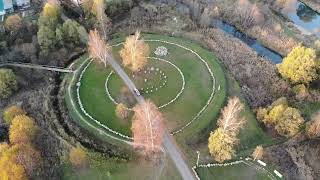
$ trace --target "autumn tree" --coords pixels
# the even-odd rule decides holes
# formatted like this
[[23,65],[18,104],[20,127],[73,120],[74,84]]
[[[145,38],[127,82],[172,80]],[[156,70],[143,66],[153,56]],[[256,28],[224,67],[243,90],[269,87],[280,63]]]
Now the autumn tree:
[[257,112],[257,116],[258,120],[262,121],[266,126],[270,127],[274,127],[280,135],[288,137],[292,136],[297,133],[300,129],[300,128],[304,121],[299,110],[295,108],[293,108],[289,106],[286,98],[282,97],[277,100],[268,107],[266,108],[259,108]]
[[71,149],[69,153],[69,160],[72,165],[77,168],[80,168],[86,166],[88,162],[87,158],[87,154],[86,153],[82,148],[78,147],[75,147]]
[[14,105],[12,106],[11,106],[5,109],[3,113],[3,118],[6,124],[11,124],[12,121],[16,116],[21,115],[26,115],[26,113],[20,106]]
[[253,156],[254,160],[259,159],[259,160],[262,159],[264,152],[264,150],[262,146],[260,145],[256,147],[252,154],[252,158]]
[[60,20],[61,12],[59,2],[54,0],[51,0],[44,4],[43,10],[38,20],[38,25],[39,27],[43,26],[47,26],[55,29],[56,25],[58,24]]
[[12,144],[15,144],[24,143],[24,144],[32,142],[32,141],[36,135],[38,128],[33,119],[25,115],[18,115],[20,116],[16,116],[12,121],[12,123],[9,130],[9,139]]
[[16,32],[21,28],[23,23],[22,24],[22,20],[20,16],[16,14],[14,15],[10,15],[6,20],[4,25],[6,30],[9,32]]
[[110,55],[111,47],[107,45],[104,41],[100,36],[97,30],[92,31],[92,29],[89,34],[89,38],[88,45],[89,53],[91,57],[101,62],[105,65],[105,68],[107,65],[107,61]]
[[18,144],[10,147],[8,145],[6,148],[1,154],[0,161],[0,175],[3,179],[3,177],[7,177],[9,179],[27,179],[27,176],[29,176],[39,167],[41,159],[40,154],[40,153],[36,150],[29,144]]
[[13,91],[17,90],[17,82],[16,77],[12,70],[8,69],[0,69],[0,99],[7,98],[11,96],[13,92]]
[[140,104],[136,105],[133,109],[134,113],[132,124],[132,128],[134,145],[136,148],[141,148],[145,150],[146,154],[152,153],[155,152],[160,152],[162,144],[164,132],[163,123],[164,119],[163,115],[159,111],[156,105],[154,104],[149,100],[148,100],[142,104]]
[[119,103],[116,107],[115,113],[116,111],[116,116],[120,119],[125,119],[129,117],[129,113],[130,113],[126,105],[122,103]]
[[219,128],[210,134],[208,146],[210,153],[216,161],[221,162],[231,159],[235,152],[234,147],[239,141],[237,137],[239,130],[243,127],[245,123],[245,119],[241,117],[241,112],[243,111],[244,107],[237,96],[229,98],[227,106],[222,110],[220,118],[218,120],[217,124]]
[[279,73],[281,74],[283,78],[287,79],[293,84],[303,83],[304,84],[308,84],[313,81],[319,79],[319,75],[317,72],[320,68],[320,63],[318,58],[317,58],[315,50],[299,45],[292,50],[283,61],[281,64],[277,65]]
[[313,116],[311,120],[307,125],[306,133],[309,138],[314,138],[320,136],[320,113],[317,113],[317,114]]
[[218,128],[213,132],[210,133],[209,141],[208,145],[209,151],[211,155],[214,159],[215,160],[221,163],[222,162],[226,160],[230,160],[234,154],[235,153],[234,146],[237,142],[237,140],[235,137],[224,132],[222,128]]
[[147,63],[147,57],[149,54],[149,46],[144,41],[140,39],[140,32],[138,31],[133,35],[127,37],[123,47],[120,52],[120,57],[121,55],[123,65],[128,68],[135,72],[143,68]]
[[107,15],[106,16],[105,9],[105,1],[103,0],[93,0],[92,9],[92,14],[94,14],[97,20],[97,23],[95,23],[95,28],[99,29],[99,30],[102,34],[103,35],[103,39],[106,40],[108,31],[107,32],[107,27],[111,25],[111,22]]

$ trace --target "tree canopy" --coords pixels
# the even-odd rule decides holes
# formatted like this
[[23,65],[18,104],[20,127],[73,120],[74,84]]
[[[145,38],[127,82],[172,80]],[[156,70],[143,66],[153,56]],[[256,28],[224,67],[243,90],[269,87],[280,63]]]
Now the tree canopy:
[[17,82],[16,77],[12,70],[8,69],[0,69],[0,99],[7,98],[11,96],[13,92],[13,91],[17,90]]
[[9,132],[9,139],[12,144],[24,143],[24,144],[32,142],[32,141],[36,135],[38,128],[35,123],[33,119],[25,115],[17,115],[12,121]]
[[319,75],[317,72],[320,68],[320,64],[319,59],[316,55],[316,51],[310,48],[307,48],[301,45],[296,47],[288,54],[286,58],[284,58],[282,63],[278,65],[278,69],[283,78],[287,79],[293,84],[300,84],[298,83],[308,84],[313,81],[317,79],[319,79]]
[[16,116],[21,115],[26,115],[26,113],[20,106],[14,105],[12,106],[11,106],[5,109],[3,113],[3,118],[6,123],[7,124],[11,124],[12,121]]
[[22,20],[20,16],[16,14],[14,15],[7,16],[9,17],[6,20],[4,26],[5,24],[5,29],[10,32],[16,32],[21,28],[23,23],[22,24]]
[[216,161],[221,162],[231,159],[235,152],[234,148],[239,141],[237,137],[239,130],[243,127],[245,123],[245,119],[241,115],[242,110],[243,112],[244,107],[239,98],[235,97],[229,98],[227,106],[222,110],[220,118],[218,120],[217,124],[219,128],[212,132],[210,134],[208,145],[209,151],[212,156]]
[[288,137],[295,135],[300,129],[301,125],[303,124],[304,120],[299,110],[295,108],[293,108],[289,106],[286,98],[282,97],[277,100],[267,108],[259,108],[257,112],[257,118],[261,121],[266,125],[270,127],[274,127],[280,135]]

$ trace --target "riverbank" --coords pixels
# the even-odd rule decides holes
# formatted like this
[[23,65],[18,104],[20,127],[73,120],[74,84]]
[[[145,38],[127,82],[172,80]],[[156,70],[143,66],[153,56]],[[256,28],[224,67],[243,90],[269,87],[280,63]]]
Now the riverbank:
[[320,0],[299,0],[304,3],[312,9],[317,12],[320,13]]

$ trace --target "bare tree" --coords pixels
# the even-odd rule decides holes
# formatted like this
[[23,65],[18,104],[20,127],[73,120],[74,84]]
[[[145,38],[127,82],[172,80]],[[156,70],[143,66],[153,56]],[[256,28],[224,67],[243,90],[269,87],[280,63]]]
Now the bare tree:
[[309,138],[314,138],[320,136],[320,112],[318,112],[318,113],[314,115],[309,123],[308,122],[306,133]]
[[229,98],[227,106],[222,110],[222,114],[218,120],[217,124],[220,127],[227,133],[232,135],[236,135],[243,126],[245,123],[245,122],[244,118],[240,117],[241,112],[244,110],[244,106],[243,105],[240,101],[238,97],[233,97]]
[[132,71],[138,71],[138,70],[143,68],[147,63],[147,57],[149,54],[149,46],[144,41],[140,40],[140,32],[136,31],[135,35],[134,35],[127,37],[123,48],[120,52],[121,58],[122,58],[122,62],[124,66],[128,66]]
[[252,154],[252,156],[254,159],[254,160],[258,159],[262,159],[264,151],[263,147],[261,146],[257,146]]
[[109,26],[111,22],[107,15],[106,16],[105,9],[105,1],[103,0],[93,0],[93,6],[92,13],[96,16],[97,20],[97,24],[100,31],[102,31],[103,37],[103,39],[106,39],[107,37],[107,26]]
[[97,30],[92,31],[92,29],[89,34],[89,39],[88,43],[89,53],[91,57],[102,62],[105,66],[106,68],[107,64],[107,60],[109,55],[109,51],[111,50],[111,47],[106,44],[105,42],[100,36]]
[[157,106],[154,104],[149,100],[147,100],[144,104],[140,105],[141,104],[137,105],[132,109],[135,113],[133,118],[132,127],[133,136],[134,142],[134,146],[137,148],[143,148],[147,154],[156,152],[160,152],[162,150],[161,148],[163,139],[164,129],[163,123],[164,119],[162,114],[158,110]]

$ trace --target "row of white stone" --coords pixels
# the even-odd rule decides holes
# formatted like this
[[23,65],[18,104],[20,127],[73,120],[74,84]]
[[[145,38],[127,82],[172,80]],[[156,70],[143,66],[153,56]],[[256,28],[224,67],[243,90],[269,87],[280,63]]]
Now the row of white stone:
[[[166,62],[175,67],[178,71],[182,79],[182,86],[180,90],[176,96],[167,103],[164,104],[159,106],[158,108],[160,109],[165,107],[174,102],[180,97],[183,92],[185,88],[185,84],[186,84],[184,75],[179,67],[178,67],[173,63],[169,61],[160,58],[152,57],[146,57],[149,59],[153,59]],[[118,104],[119,104],[111,95],[108,87],[108,83],[112,74],[115,72],[111,71],[106,80],[105,87],[107,95],[112,102],[117,105]],[[132,109],[128,108],[126,109],[130,110]]]
[[107,126],[103,124],[99,121],[94,118],[87,112],[83,106],[80,96],[80,91],[81,81],[85,72],[92,62],[94,60],[91,60],[85,67],[82,71],[79,77],[79,79],[77,85],[77,97],[79,105],[81,110],[85,115],[86,116],[105,129],[110,132],[119,136],[128,140],[132,140],[134,138],[125,135],[114,130],[113,130]]
[[[208,100],[206,104],[197,114],[194,118],[184,126],[179,129],[178,130],[171,133],[171,135],[174,135],[181,132],[197,119],[200,117],[200,116],[205,110],[211,102],[213,98],[215,91],[215,87],[216,81],[212,71],[209,66],[207,62],[198,54],[194,51],[181,45],[174,43],[166,41],[160,40],[145,40],[143,41],[150,42],[160,42],[168,44],[175,45],[188,51],[189,51],[197,56],[205,65],[208,70],[210,75],[212,79],[212,91]],[[81,101],[79,92],[80,90],[81,81],[82,77],[86,70],[89,66],[91,64],[92,60],[91,60],[81,73],[78,84],[80,85],[77,88],[77,96],[81,111],[88,117],[95,122],[107,130],[119,136],[129,140],[131,140],[134,138],[124,135],[123,134],[113,130],[107,126],[101,123],[97,120],[92,117],[84,108]],[[163,105],[161,106],[164,107],[168,105],[175,101],[178,97],[170,101],[170,102]],[[111,46],[113,47],[120,45],[124,43],[122,42]],[[182,75],[182,76],[184,80],[184,77],[180,69],[178,68]],[[184,85],[182,91],[180,94],[184,91]],[[111,101],[113,99],[113,102],[116,102],[112,97]],[[109,96],[111,94],[107,92]],[[185,80],[184,83],[185,85]]]
[[[267,172],[267,176],[271,179],[273,180],[277,179],[272,175],[274,174],[271,173],[262,166],[266,166],[260,163],[259,163],[259,159],[257,162],[262,165],[261,167],[257,165],[250,161],[253,161],[253,159],[249,157],[246,157],[243,161],[241,156],[239,160],[227,163],[212,163],[200,165],[196,165],[192,167],[192,169],[197,179],[200,180],[200,178],[197,172],[196,173],[196,168],[200,167],[201,168],[221,167],[223,167],[235,165],[242,163],[243,163],[249,166],[254,168],[258,171],[259,171],[263,170]],[[282,175],[276,170],[274,170],[274,172],[278,177],[282,178]],[[252,163],[250,165],[249,161],[250,162]]]

